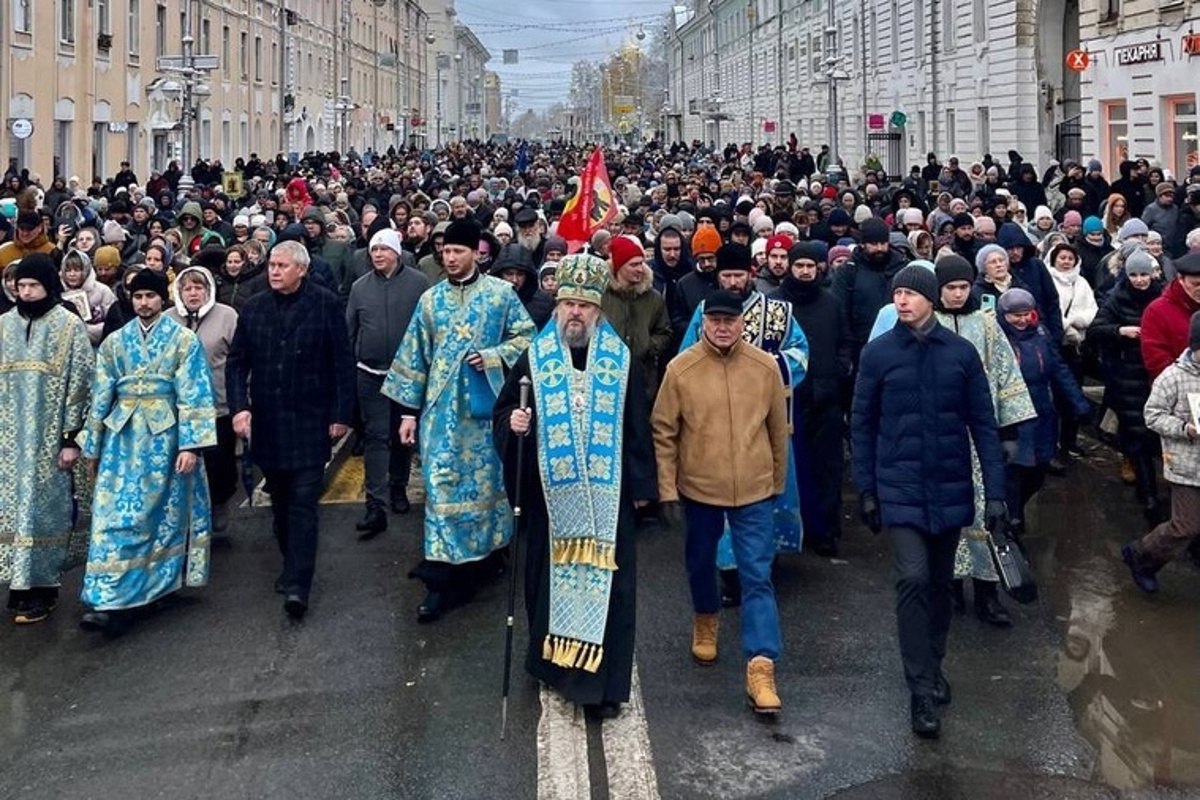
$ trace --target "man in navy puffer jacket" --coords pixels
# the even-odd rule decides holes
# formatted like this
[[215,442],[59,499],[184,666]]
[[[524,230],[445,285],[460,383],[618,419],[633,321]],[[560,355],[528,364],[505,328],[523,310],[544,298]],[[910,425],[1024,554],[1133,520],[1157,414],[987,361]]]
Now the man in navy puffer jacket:
[[939,291],[935,274],[916,265],[898,271],[891,286],[899,320],[893,329],[870,342],[862,352],[852,408],[853,480],[860,494],[863,521],[876,534],[884,527],[889,529],[897,575],[897,612],[900,650],[911,695],[912,730],[922,737],[936,737],[940,729],[936,705],[950,702],[950,687],[941,671],[950,621],[954,557],[962,527],[971,526],[974,515],[970,445],[973,440],[981,464],[986,498],[985,516],[988,529],[994,531],[1006,517],[1004,465],[990,392],[978,353],[970,343],[938,324],[932,308]]

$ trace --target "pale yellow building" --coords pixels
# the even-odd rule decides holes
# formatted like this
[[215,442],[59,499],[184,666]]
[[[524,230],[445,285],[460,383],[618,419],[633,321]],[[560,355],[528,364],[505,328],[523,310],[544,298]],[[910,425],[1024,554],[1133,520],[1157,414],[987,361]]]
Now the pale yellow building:
[[95,175],[109,177],[127,160],[141,179],[182,155],[184,104],[188,75],[169,68],[185,66],[185,36],[189,21],[196,68],[214,66],[194,73],[191,84],[194,113],[190,159],[210,157],[231,167],[237,157],[347,148],[384,150],[420,131],[412,125],[428,118],[428,17],[417,0],[5,0],[0,5],[0,117],[5,125],[4,156],[41,177],[46,186],[55,173],[88,181]]

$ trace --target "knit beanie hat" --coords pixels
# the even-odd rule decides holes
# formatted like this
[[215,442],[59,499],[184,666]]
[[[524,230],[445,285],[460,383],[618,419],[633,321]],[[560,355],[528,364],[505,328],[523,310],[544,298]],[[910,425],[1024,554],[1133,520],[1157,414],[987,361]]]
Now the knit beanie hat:
[[715,254],[721,247],[721,236],[714,228],[706,226],[697,228],[691,239],[691,251],[694,257],[701,254]]
[[110,245],[104,245],[96,249],[93,260],[94,265],[98,267],[117,267],[121,265],[121,255],[120,251],[117,247]]
[[1124,260],[1124,268],[1126,275],[1152,275],[1156,265],[1152,256],[1142,248],[1138,248]]
[[984,266],[988,257],[992,253],[999,253],[1003,255],[1007,261],[1008,257],[1007,251],[1001,246],[993,244],[987,244],[976,253],[975,264],[978,275],[984,273]]
[[767,240],[760,237],[753,239],[750,245],[752,257],[756,259],[760,255],[766,255],[767,251]]
[[1118,232],[1118,239],[1123,240],[1133,237],[1144,236],[1148,234],[1149,230],[1148,226],[1140,219],[1135,218],[1129,220],[1122,225]]
[[850,215],[843,208],[835,208],[830,212],[827,223],[831,226],[850,226],[852,222]]
[[901,211],[901,224],[906,225],[912,224],[924,226],[924,213],[918,208],[911,207]]
[[1103,223],[1097,216],[1089,216],[1084,220],[1082,228],[1084,234],[1087,235],[1099,233],[1103,233],[1104,229]]
[[997,231],[995,220],[987,215],[974,219],[975,233],[983,235],[995,235]]
[[975,223],[975,218],[970,214],[966,212],[962,212],[953,216],[953,225],[955,228],[964,227],[974,227]]
[[[819,266],[826,263],[833,251],[828,249],[826,243],[819,241],[804,241],[795,243],[788,249],[788,259],[790,264],[802,259],[812,260]],[[848,252],[848,248],[839,248]]]
[[877,218],[872,218],[863,223],[860,228],[861,240],[864,244],[887,244],[889,241],[889,231],[887,225],[881,220]]
[[556,252],[566,254],[568,250],[568,246],[564,238],[555,234],[551,234],[546,237],[543,249],[543,253]]
[[717,253],[717,272],[733,270],[751,271],[753,262],[750,247],[735,243],[729,243],[720,247]]
[[55,267],[53,259],[47,254],[34,252],[24,256],[16,265],[15,279],[19,281],[23,279],[29,279],[34,280],[41,284],[49,296],[55,298],[60,297],[63,291],[59,273]]
[[791,237],[784,234],[775,234],[766,240],[766,251],[768,254],[775,249],[782,249],[786,251],[790,249],[794,243]]
[[935,270],[938,282],[939,289],[950,283],[960,281],[973,282],[975,278],[975,268],[962,256],[955,254],[950,254],[937,259]]
[[1072,210],[1063,215],[1062,227],[1073,226],[1082,226],[1082,215],[1077,211]]
[[849,258],[853,256],[853,252],[851,248],[844,245],[836,245],[828,250],[827,261],[832,262],[842,258]]
[[998,309],[1002,314],[1015,313],[1021,313],[1029,311],[1035,311],[1037,307],[1036,302],[1032,294],[1026,290],[1018,287],[1014,287],[1002,293],[997,304]]
[[1192,315],[1189,325],[1189,348],[1193,351],[1200,351],[1200,310]]
[[398,255],[402,255],[402,246],[399,235],[396,231],[390,228],[385,228],[374,234],[370,241],[368,250],[378,247],[384,247],[390,249]]
[[937,301],[939,291],[938,280],[935,274],[928,269],[914,264],[910,264],[898,272],[892,280],[892,292],[902,288],[911,290],[921,295],[932,303]]
[[503,234],[506,234],[511,237],[513,233],[512,227],[507,222],[501,221],[495,225],[493,232],[497,237]]
[[626,235],[621,235],[613,238],[610,244],[610,258],[614,275],[623,266],[634,258],[645,255],[642,245],[633,237]]

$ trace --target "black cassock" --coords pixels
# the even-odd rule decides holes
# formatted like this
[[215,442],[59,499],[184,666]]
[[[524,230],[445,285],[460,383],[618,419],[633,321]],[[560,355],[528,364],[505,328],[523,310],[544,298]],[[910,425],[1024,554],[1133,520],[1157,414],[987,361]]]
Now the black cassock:
[[[615,556],[618,569],[614,572],[604,642],[604,656],[597,673],[559,667],[542,658],[542,644],[548,632],[550,547],[548,514],[537,459],[536,411],[526,440],[521,487],[522,511],[521,545],[525,548],[525,601],[530,633],[525,667],[530,674],[553,687],[566,699],[580,705],[628,702],[634,653],[636,606],[636,527],[633,504],[634,500],[657,500],[656,468],[643,378],[635,361],[630,367],[623,421],[623,476]],[[509,416],[519,405],[519,379],[530,375],[529,356],[526,352],[511,370],[494,408],[493,439],[504,465],[504,478],[510,502],[514,501],[517,473],[517,437],[510,431]],[[585,368],[587,350],[571,349],[574,367]],[[530,407],[535,405],[534,395],[530,395]]]

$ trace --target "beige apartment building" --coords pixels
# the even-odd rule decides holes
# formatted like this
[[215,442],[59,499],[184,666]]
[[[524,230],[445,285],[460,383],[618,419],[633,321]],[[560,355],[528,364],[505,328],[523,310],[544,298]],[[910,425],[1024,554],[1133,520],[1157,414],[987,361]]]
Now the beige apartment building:
[[[183,156],[185,118],[191,117],[190,159],[210,157],[231,167],[237,157],[336,149],[378,150],[422,139],[430,115],[427,104],[430,69],[428,15],[417,0],[1,0],[0,5],[0,119],[4,123],[3,157],[39,175],[47,186],[53,174],[89,179],[112,176],[126,160],[141,178]],[[185,58],[186,34],[190,29],[193,61]],[[191,75],[177,68],[195,65]]]

